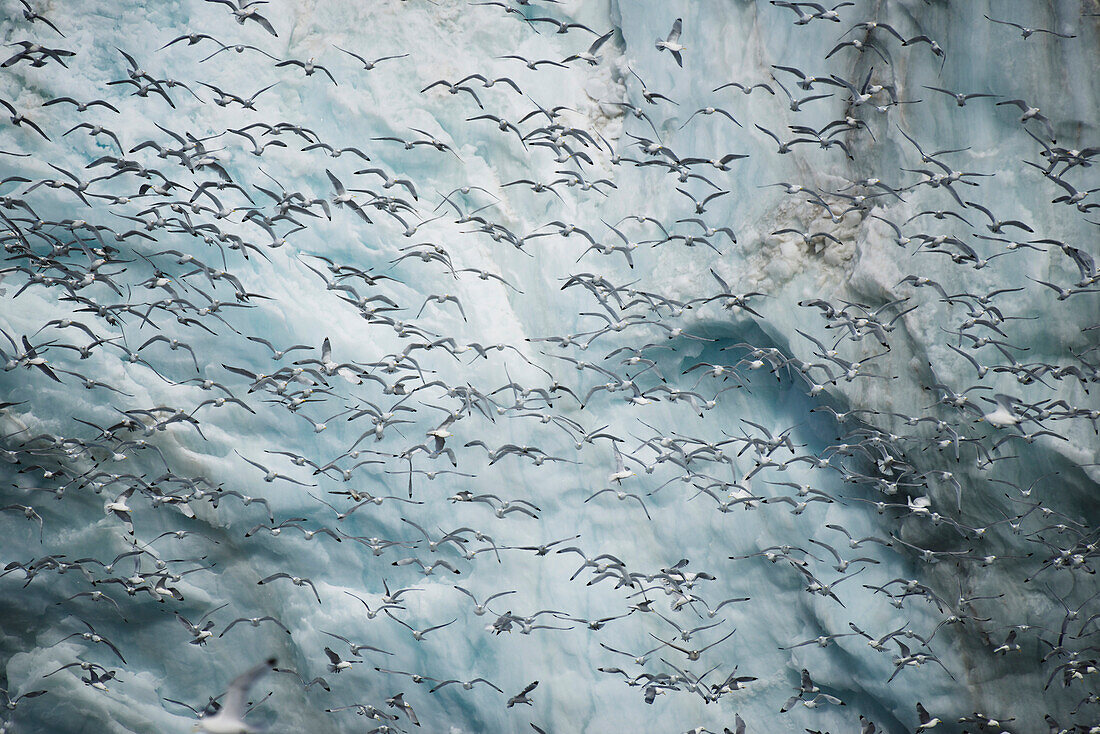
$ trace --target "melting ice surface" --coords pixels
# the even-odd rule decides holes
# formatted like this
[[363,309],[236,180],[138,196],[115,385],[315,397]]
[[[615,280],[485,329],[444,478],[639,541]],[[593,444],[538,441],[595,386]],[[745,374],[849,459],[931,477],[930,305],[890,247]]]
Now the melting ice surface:
[[[735,731],[739,716],[749,731],[914,731],[920,702],[942,731],[1058,731],[1095,722],[1097,458],[1096,222],[1094,156],[1098,63],[1095,2],[866,2],[839,7],[837,23],[808,3],[461,2],[61,3],[28,0],[61,34],[8,0],[2,34],[15,58],[0,75],[13,123],[0,129],[5,259],[2,271],[0,679],[10,701],[0,730],[28,732],[183,732],[236,675],[273,656],[278,668],[251,687],[249,723],[276,731],[413,731],[494,732]],[[656,47],[682,18],[682,64]],[[963,105],[934,87],[978,95]],[[1029,35],[983,16],[1045,30]],[[610,31],[590,60],[574,57]]]

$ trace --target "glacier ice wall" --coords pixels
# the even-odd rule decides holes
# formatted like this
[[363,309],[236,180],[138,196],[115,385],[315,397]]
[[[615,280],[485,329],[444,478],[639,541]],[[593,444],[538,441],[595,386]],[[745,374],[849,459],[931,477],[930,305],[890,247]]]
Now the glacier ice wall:
[[[416,730],[399,692],[424,731],[735,731],[889,731],[914,731],[920,703],[945,731],[1065,731],[1095,723],[1098,409],[1096,222],[1097,3],[860,1],[828,12],[809,3],[554,2],[52,2],[6,3],[0,93],[11,123],[0,126],[0,206],[5,254],[0,283],[0,685],[9,696],[0,731],[185,732],[238,673],[271,656],[278,669],[254,686],[248,722],[280,731]],[[673,51],[654,47],[681,23]]]

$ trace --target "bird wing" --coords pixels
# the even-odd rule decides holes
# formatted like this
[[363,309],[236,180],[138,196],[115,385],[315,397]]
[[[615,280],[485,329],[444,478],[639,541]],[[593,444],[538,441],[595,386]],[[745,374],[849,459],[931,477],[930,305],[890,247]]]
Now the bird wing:
[[672,43],[677,42],[680,37],[682,29],[682,18],[677,18],[674,22],[670,32],[666,40],[667,42]]
[[614,33],[614,29],[613,29],[602,36],[596,39],[591,45],[588,50],[588,54],[595,54],[598,50]]
[[227,718],[239,719],[243,716],[248,693],[255,682],[273,668],[277,662],[275,658],[270,658],[240,675],[231,682],[224,699],[221,715]]

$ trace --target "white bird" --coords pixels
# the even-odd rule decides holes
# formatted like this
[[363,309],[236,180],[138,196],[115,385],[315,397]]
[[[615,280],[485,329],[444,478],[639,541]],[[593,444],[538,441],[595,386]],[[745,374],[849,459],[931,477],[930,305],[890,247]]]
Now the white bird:
[[933,728],[942,722],[938,717],[932,717],[920,702],[916,702],[916,708],[919,716],[920,724],[917,728],[917,732],[922,732]]
[[682,67],[682,59],[681,52],[687,48],[679,43],[682,27],[682,18],[677,18],[674,22],[670,32],[665,40],[658,39],[655,44],[657,50],[668,50],[672,55],[680,67]]
[[997,428],[1005,428],[1018,425],[1022,419],[1013,409],[1014,404],[1016,400],[1009,396],[997,393],[994,397],[996,402],[997,408],[983,415],[979,420],[984,421]]
[[324,651],[330,662],[328,666],[329,672],[338,673],[351,668],[353,664],[362,662],[364,661],[350,661],[344,660],[334,651],[325,646]]
[[134,531],[131,513],[131,508],[127,505],[127,501],[134,491],[135,487],[130,487],[117,496],[113,501],[109,502],[104,505],[104,510],[106,514],[114,514],[115,517],[122,521],[128,533],[133,535]]
[[212,734],[250,734],[261,730],[248,724],[243,719],[248,693],[257,680],[273,668],[277,662],[275,658],[271,658],[235,678],[230,684],[222,703],[222,708],[215,713],[205,717],[194,725],[194,729]]
[[608,481],[612,481],[621,484],[621,480],[634,476],[636,474],[632,470],[626,469],[623,457],[617,448],[612,444],[613,449],[616,461],[616,471],[608,476]]
[[472,593],[462,587],[455,585],[454,588],[468,596],[474,601],[474,614],[478,616],[484,615],[488,609],[487,604],[493,599],[518,592],[512,590],[503,592],[499,592],[489,596],[483,602],[479,603]]
[[582,60],[592,65],[598,64],[600,57],[596,56],[599,49],[614,33],[614,28],[598,38],[590,45],[587,51],[572,55],[564,59],[562,63],[567,63],[573,60]]

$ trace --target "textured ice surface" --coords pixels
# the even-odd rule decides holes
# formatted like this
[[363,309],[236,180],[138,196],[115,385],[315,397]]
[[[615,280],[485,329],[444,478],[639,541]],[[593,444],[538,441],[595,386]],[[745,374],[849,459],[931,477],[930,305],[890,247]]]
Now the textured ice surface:
[[[978,712],[1022,733],[1095,722],[1096,622],[1097,424],[1097,304],[1095,195],[1068,204],[1051,199],[1096,188],[1096,2],[856,2],[835,22],[764,2],[287,2],[250,5],[279,35],[225,2],[31,2],[65,37],[6,0],[3,38],[66,52],[27,50],[0,71],[0,98],[30,121],[0,127],[5,259],[0,286],[0,459],[0,683],[17,702],[0,725],[21,732],[183,732],[236,675],[270,656],[296,674],[273,672],[253,687],[254,722],[277,731],[412,731],[409,715],[386,701],[401,692],[426,731],[669,731],[734,729],[739,714],[750,731],[860,731],[860,716],[889,733],[914,730],[919,700],[945,731],[979,730]],[[612,30],[595,59],[528,67],[508,54],[560,62]],[[1011,396],[1020,427],[989,425],[994,393]],[[682,18],[683,66],[653,46]],[[194,622],[213,610],[212,638],[197,646],[177,615]],[[250,109],[216,103],[217,89],[246,98],[271,84]],[[1027,226],[990,231],[988,217],[967,201]],[[999,95],[958,104],[930,87]],[[306,347],[279,358],[249,336]],[[1070,35],[1022,34],[983,15]],[[77,665],[81,660],[116,674],[101,687]],[[386,592],[409,587],[397,607],[376,615]],[[406,54],[366,70],[341,48],[368,58]],[[791,112],[780,82],[797,98],[828,94]],[[352,652],[326,631],[385,651]],[[1051,120],[1020,121],[1019,98]],[[340,205],[326,169],[355,195]],[[697,215],[691,197],[726,191]],[[505,704],[534,680],[530,706]],[[274,61],[316,59],[328,74]],[[819,77],[809,91],[782,65]],[[79,111],[58,97],[110,102]],[[354,665],[333,673],[326,646]],[[796,145],[783,155],[761,127]],[[583,25],[560,34],[545,17]],[[362,150],[329,156],[314,143]],[[725,83],[768,84],[745,95]],[[804,668],[819,692],[799,692]]]

